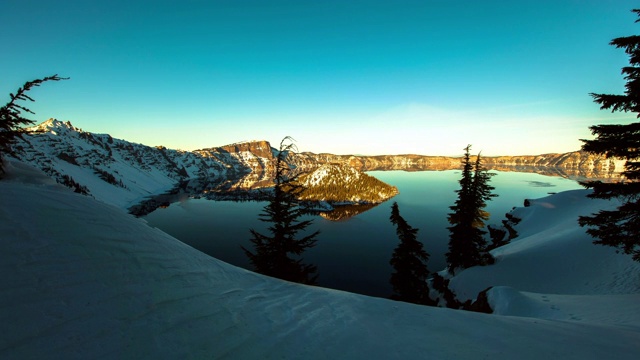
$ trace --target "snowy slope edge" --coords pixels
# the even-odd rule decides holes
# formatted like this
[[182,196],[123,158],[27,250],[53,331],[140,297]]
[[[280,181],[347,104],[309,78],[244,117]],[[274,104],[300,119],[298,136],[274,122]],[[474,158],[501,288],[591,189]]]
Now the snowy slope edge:
[[572,190],[529,201],[530,206],[513,209],[512,215],[523,220],[513,227],[520,233],[511,243],[491,251],[497,261],[494,265],[466,269],[451,279],[451,286],[460,299],[473,298],[480,291],[493,286],[488,295],[490,305],[496,314],[576,321],[607,323],[632,327],[640,331],[640,263],[633,261],[629,255],[618,253],[615,248],[593,244],[593,240],[577,222],[578,216],[594,213],[601,209],[612,209],[620,203],[616,201],[590,199],[586,197],[590,190]]

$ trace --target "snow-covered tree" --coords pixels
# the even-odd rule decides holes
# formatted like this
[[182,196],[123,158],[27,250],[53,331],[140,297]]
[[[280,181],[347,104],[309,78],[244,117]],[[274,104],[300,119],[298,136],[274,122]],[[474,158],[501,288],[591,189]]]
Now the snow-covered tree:
[[397,203],[393,202],[390,220],[392,224],[396,226],[396,232],[400,241],[393,253],[390,263],[394,269],[394,271],[389,279],[395,293],[390,297],[396,300],[427,305],[435,305],[435,303],[429,296],[429,288],[427,282],[429,271],[426,264],[429,258],[429,254],[423,249],[423,245],[417,239],[417,235],[418,229],[412,228],[400,214]]
[[34,121],[26,118],[20,114],[23,112],[34,114],[34,112],[24,106],[18,104],[19,101],[36,101],[25,93],[46,81],[56,81],[69,79],[60,77],[56,75],[46,77],[26,82],[23,86],[19,88],[15,94],[10,93],[10,100],[7,104],[0,108],[0,175],[4,174],[5,170],[3,164],[4,155],[9,155],[13,153],[11,147],[16,138],[21,136],[22,131],[22,126],[35,123]]
[[266,275],[290,281],[308,284],[314,284],[317,277],[315,266],[303,263],[300,257],[305,250],[314,246],[316,242],[317,231],[305,236],[299,237],[298,233],[305,230],[312,222],[311,220],[298,220],[303,214],[303,210],[299,205],[298,196],[303,189],[297,181],[297,175],[292,170],[286,160],[290,152],[296,148],[290,137],[286,137],[281,141],[276,161],[275,185],[269,202],[260,215],[260,220],[271,224],[269,228],[270,235],[261,234],[254,229],[250,229],[255,252],[242,248],[249,258],[256,272]]
[[[602,210],[590,216],[580,216],[579,221],[580,225],[589,227],[587,232],[597,239],[593,243],[615,247],[628,254],[632,254],[634,260],[640,261],[640,122],[634,122],[629,124],[595,125],[590,127],[591,133],[597,137],[592,140],[583,140],[582,150],[593,153],[603,154],[608,158],[617,158],[626,160],[624,167],[623,180],[618,182],[606,183],[599,181],[582,182],[585,187],[593,189],[593,193],[588,197],[601,199],[620,198],[624,203],[615,210]],[[640,35],[614,38],[609,44],[619,48],[623,48],[629,56],[629,66],[621,68],[626,82],[624,95],[599,94],[590,93],[595,102],[601,105],[601,109],[624,112],[631,112],[637,114],[636,118],[640,117]],[[633,11],[640,17],[640,9],[634,9]]]

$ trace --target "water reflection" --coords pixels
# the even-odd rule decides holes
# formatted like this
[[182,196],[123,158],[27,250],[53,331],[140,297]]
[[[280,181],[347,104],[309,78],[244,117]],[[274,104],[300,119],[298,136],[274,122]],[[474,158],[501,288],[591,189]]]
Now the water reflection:
[[140,203],[129,208],[129,212],[136,216],[143,216],[148,214],[161,207],[171,203],[183,201],[187,198],[191,198],[198,199],[203,198],[211,200],[251,201],[268,200],[270,195],[267,189],[274,185],[273,178],[269,176],[267,180],[259,174],[250,173],[234,177],[222,177],[193,179],[179,183],[176,187],[166,193],[154,196],[145,200]]
[[[308,214],[300,218],[314,220],[313,228],[321,231],[318,244],[304,252],[304,260],[317,266],[319,274],[316,285],[360,293],[372,296],[388,297],[393,291],[389,278],[393,268],[389,263],[391,255],[398,244],[396,230],[389,222],[389,201],[388,205],[376,206],[344,221],[334,221]],[[180,240],[208,254],[228,263],[249,269],[254,268],[240,246],[253,250],[248,229],[252,228],[267,235],[269,224],[258,220],[267,201],[208,201],[201,193],[199,199],[183,194],[170,201],[171,206],[154,212],[145,217],[150,226],[157,227]],[[416,238],[424,244],[429,254],[429,270],[438,271],[446,267],[445,255],[449,237],[447,214],[449,207],[455,200],[455,190],[459,188],[459,171],[430,171],[424,172],[384,171],[369,173],[382,181],[398,187],[400,193],[394,198],[402,212],[402,216],[412,226],[420,229]],[[555,192],[582,188],[575,182],[560,178],[551,178],[535,174],[510,172],[497,175],[492,182],[500,196],[489,203],[487,209],[492,215],[489,224],[501,224],[505,213],[515,206],[522,206],[524,198],[534,199],[546,196],[550,189]],[[554,188],[530,186],[530,181],[551,183]],[[302,257],[292,256],[296,260]]]
[[[274,179],[271,174],[266,177],[251,173],[235,178],[217,178],[193,179],[182,182],[173,189],[163,194],[157,195],[142,201],[142,202],[129,208],[129,212],[138,217],[147,215],[159,208],[166,208],[172,203],[184,201],[188,198],[221,201],[233,201],[237,202],[248,201],[271,201],[275,184]],[[317,203],[303,202],[302,205],[308,213],[317,214],[328,220],[335,221],[344,221],[378,206],[380,204],[360,204],[328,206],[330,210],[321,210],[328,207]]]
[[553,187],[556,186],[548,182],[536,181],[528,181],[526,182],[530,185],[528,186],[539,187]]
[[332,221],[345,221],[355,216],[363,213],[379,205],[380,204],[361,204],[357,205],[347,205],[335,206],[333,211],[327,211],[319,212],[318,214],[325,219]]

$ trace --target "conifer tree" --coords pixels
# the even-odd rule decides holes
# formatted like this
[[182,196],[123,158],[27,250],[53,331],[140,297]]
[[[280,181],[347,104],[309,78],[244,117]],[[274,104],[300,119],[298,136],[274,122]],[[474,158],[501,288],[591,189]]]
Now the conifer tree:
[[418,230],[411,227],[400,214],[397,203],[393,202],[390,220],[396,227],[396,232],[400,241],[393,253],[390,263],[395,270],[390,279],[394,292],[391,298],[396,300],[426,305],[435,305],[435,303],[429,296],[429,288],[427,282],[429,272],[426,264],[429,258],[429,254],[423,249],[423,245],[418,241],[416,237]]
[[18,101],[29,101],[34,102],[35,100],[26,94],[30,90],[34,87],[40,86],[43,82],[65,80],[69,78],[62,78],[56,75],[46,77],[26,82],[15,94],[11,93],[10,100],[7,104],[0,108],[0,175],[4,174],[5,170],[3,164],[4,156],[13,154],[11,146],[17,137],[20,137],[23,132],[21,126],[32,124],[35,122],[20,115],[23,112],[34,114],[29,108],[18,104]]
[[[476,228],[481,229],[485,227],[484,221],[488,220],[490,215],[487,211],[484,210],[488,201],[497,196],[497,195],[492,192],[495,188],[489,184],[491,177],[495,175],[495,173],[489,173],[482,163],[481,154],[479,153],[474,164],[474,171],[472,187],[473,193],[475,212],[475,216],[473,226]],[[483,239],[478,246],[484,249],[486,243]],[[486,234],[486,231],[481,230],[482,235]]]
[[488,184],[492,175],[483,167],[480,154],[476,158],[475,162],[471,162],[470,150],[471,146],[469,145],[465,148],[465,152],[462,162],[462,176],[459,181],[460,189],[456,190],[458,197],[454,205],[450,207],[452,211],[448,219],[452,226],[448,227],[450,233],[449,250],[446,255],[449,271],[453,272],[457,269],[480,265],[486,262],[484,253],[486,244],[484,237],[486,231],[482,230],[489,215],[484,209],[486,202],[497,195],[492,194],[493,187]]
[[[604,183],[600,181],[583,182],[582,185],[593,190],[589,197],[603,199],[620,198],[623,203],[615,210],[602,210],[595,214],[579,217],[579,225],[588,227],[587,232],[597,239],[593,243],[615,247],[632,256],[634,260],[640,261],[640,121],[628,124],[596,125],[590,127],[591,133],[597,137],[592,140],[583,140],[582,150],[597,154],[603,154],[608,158],[616,158],[626,160],[622,174],[624,180],[612,183]],[[626,82],[624,95],[598,94],[594,93],[590,94],[603,110],[637,113],[636,118],[640,118],[640,35],[612,39],[610,45],[624,49],[629,58],[629,66],[621,68]],[[635,14],[640,17],[640,9],[632,9]]]
[[298,220],[303,214],[303,209],[299,206],[298,197],[303,188],[297,181],[298,175],[293,173],[286,160],[290,152],[296,148],[290,137],[286,137],[281,141],[276,161],[275,185],[270,199],[260,216],[260,220],[271,224],[269,228],[270,235],[262,234],[250,228],[255,252],[242,248],[254,267],[255,271],[262,274],[290,281],[308,284],[314,284],[317,277],[315,266],[303,263],[300,257],[305,250],[314,246],[316,242],[317,231],[302,237],[298,237],[298,233],[305,230],[312,222],[311,220]]

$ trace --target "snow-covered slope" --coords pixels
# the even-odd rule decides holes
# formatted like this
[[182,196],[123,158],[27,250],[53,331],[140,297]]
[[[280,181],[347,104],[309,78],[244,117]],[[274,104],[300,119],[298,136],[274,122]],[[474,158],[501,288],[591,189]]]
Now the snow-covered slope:
[[[76,194],[20,163],[10,162],[9,178],[0,182],[0,335],[0,359],[55,358],[154,358],[177,359],[190,358],[277,359],[417,359],[556,359],[637,359],[640,352],[640,331],[633,316],[625,324],[598,320],[606,317],[606,311],[591,322],[535,319],[537,312],[526,314],[535,318],[492,315],[426,307],[279,281],[228,265],[199,252],[113,206]],[[627,300],[619,298],[609,304],[638,312],[636,297]],[[587,276],[575,273],[574,280],[591,281]],[[531,212],[529,222],[536,223],[537,213]]]
[[[50,119],[26,130],[26,134],[12,146],[17,158],[40,169],[58,182],[73,188],[78,192],[90,195],[99,200],[120,207],[135,210],[145,198],[165,192],[189,180],[201,182],[208,189],[223,183],[226,190],[244,190],[272,186],[275,167],[274,149],[265,141],[254,141],[192,151],[171,150],[161,146],[151,147],[113,138],[109,135],[86,132],[67,122]],[[324,200],[317,193],[325,194],[336,187],[340,191],[330,191],[332,201],[362,202],[380,202],[396,194],[396,189],[346,165],[334,165],[324,164],[319,173],[324,174],[323,188],[317,187],[315,197],[309,196],[307,200]],[[308,170],[319,166],[314,162],[295,165]]]
[[227,178],[251,172],[234,154],[225,153],[207,154],[147,146],[113,138],[107,134],[96,134],[76,128],[69,122],[62,122],[52,118],[40,124],[28,129],[26,134],[13,147],[18,158],[42,170],[60,183],[72,182],[88,194],[102,201],[122,207],[128,207],[137,203],[145,197],[163,192],[175,186],[182,180],[198,178]]
[[514,209],[511,214],[523,220],[514,227],[520,235],[510,243],[491,252],[497,261],[494,265],[466,269],[451,279],[451,286],[460,299],[474,298],[478,292],[490,286],[496,286],[488,292],[489,301],[496,314],[604,323],[630,326],[640,331],[640,263],[633,261],[629,255],[618,253],[614,248],[592,244],[593,239],[577,223],[578,216],[592,214],[601,209],[611,209],[618,205],[618,201],[595,200],[586,197],[590,190],[573,190],[530,201],[530,206]]

